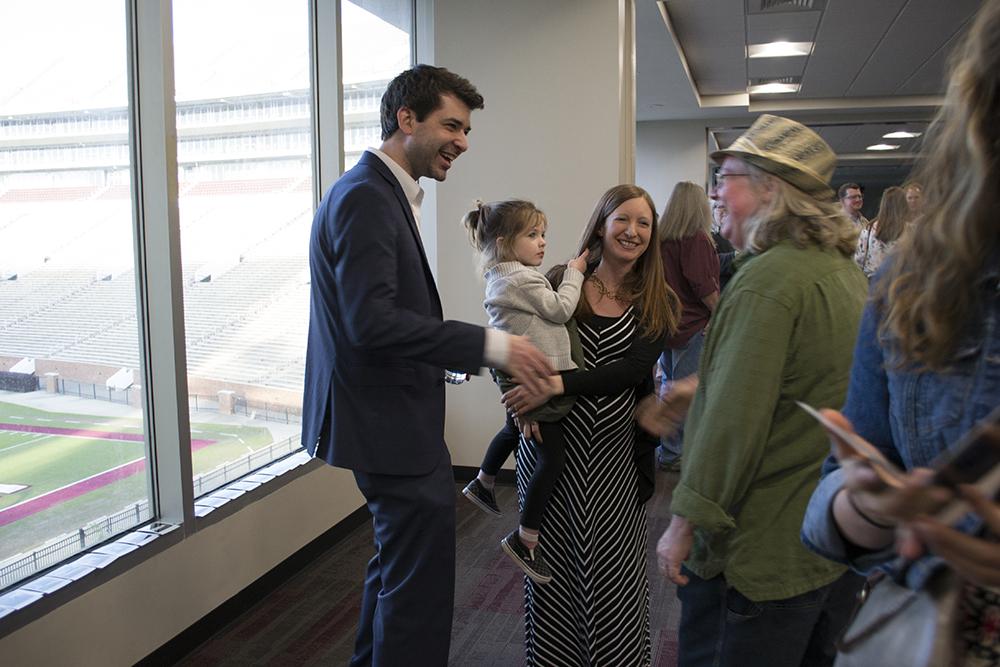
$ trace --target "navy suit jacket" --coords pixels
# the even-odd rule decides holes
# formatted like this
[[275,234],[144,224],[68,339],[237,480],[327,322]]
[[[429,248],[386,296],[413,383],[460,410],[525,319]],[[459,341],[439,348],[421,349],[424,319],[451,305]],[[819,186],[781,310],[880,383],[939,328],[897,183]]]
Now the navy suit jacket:
[[379,157],[366,151],[356,166],[342,176],[325,195],[314,217],[310,242],[311,299],[303,408],[303,443],[309,452],[336,466],[369,473],[421,475],[433,469],[446,452],[444,437],[445,396],[444,367],[461,372],[478,373],[483,361],[485,331],[482,327],[443,319],[441,303],[408,200],[395,176]]

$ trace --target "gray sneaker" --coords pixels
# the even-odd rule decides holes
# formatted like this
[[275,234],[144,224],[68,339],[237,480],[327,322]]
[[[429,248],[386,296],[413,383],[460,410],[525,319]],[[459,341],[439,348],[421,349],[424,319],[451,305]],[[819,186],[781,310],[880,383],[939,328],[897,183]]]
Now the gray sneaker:
[[501,545],[504,550],[525,573],[530,578],[536,583],[543,584],[550,582],[552,578],[551,570],[542,557],[538,547],[533,550],[524,545],[519,536],[519,531],[515,530],[502,540]]
[[491,490],[487,490],[478,479],[473,479],[462,491],[463,495],[474,504],[487,513],[495,517],[501,517],[502,513],[496,502],[494,494]]

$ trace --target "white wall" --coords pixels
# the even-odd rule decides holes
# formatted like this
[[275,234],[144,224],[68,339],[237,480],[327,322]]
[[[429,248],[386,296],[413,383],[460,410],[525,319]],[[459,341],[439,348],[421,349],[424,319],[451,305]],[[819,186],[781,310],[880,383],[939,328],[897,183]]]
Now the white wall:
[[675,184],[680,181],[690,180],[705,186],[707,178],[706,162],[707,158],[707,137],[705,121],[646,121],[637,123],[636,138],[636,184],[649,191],[656,205],[658,214],[662,214]]
[[[455,164],[444,183],[437,186],[437,278],[447,318],[486,324],[482,284],[474,270],[473,252],[460,221],[478,197],[485,202],[514,197],[532,199],[549,217],[548,246],[544,270],[569,258],[596,202],[607,189],[619,183],[619,70],[618,3],[602,0],[435,0],[434,65],[445,67],[469,79],[485,97],[485,110],[474,112],[468,150]],[[505,421],[497,388],[486,374],[460,386],[449,387],[446,437],[455,465],[478,467],[488,443]]]

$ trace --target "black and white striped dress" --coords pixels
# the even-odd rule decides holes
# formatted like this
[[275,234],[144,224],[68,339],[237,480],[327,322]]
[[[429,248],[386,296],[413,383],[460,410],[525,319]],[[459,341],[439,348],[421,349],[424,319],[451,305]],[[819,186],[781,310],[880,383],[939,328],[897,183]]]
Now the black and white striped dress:
[[[648,667],[650,663],[649,594],[645,563],[646,541],[645,511],[638,499],[636,466],[633,457],[635,391],[631,389],[614,396],[579,396],[573,410],[563,420],[567,455],[565,468],[550,498],[540,529],[540,545],[553,573],[552,582],[538,586],[526,578],[525,620],[528,667]],[[594,316],[589,325],[579,324],[587,370],[624,358],[637,323],[629,311],[619,318]],[[520,496],[535,465],[533,445],[518,447],[517,476]]]

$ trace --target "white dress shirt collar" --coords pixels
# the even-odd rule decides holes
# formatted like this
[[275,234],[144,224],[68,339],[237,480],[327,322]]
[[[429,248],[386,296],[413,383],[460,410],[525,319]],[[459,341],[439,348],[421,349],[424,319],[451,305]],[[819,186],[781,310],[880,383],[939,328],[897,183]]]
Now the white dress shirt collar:
[[389,168],[401,186],[413,212],[414,218],[419,230],[420,224],[420,210],[424,194],[423,190],[417,181],[410,176],[402,167],[386,154],[380,150],[374,147],[368,147],[366,150],[381,159]]

